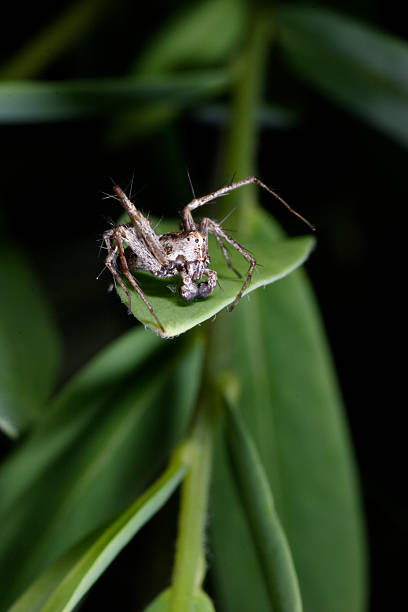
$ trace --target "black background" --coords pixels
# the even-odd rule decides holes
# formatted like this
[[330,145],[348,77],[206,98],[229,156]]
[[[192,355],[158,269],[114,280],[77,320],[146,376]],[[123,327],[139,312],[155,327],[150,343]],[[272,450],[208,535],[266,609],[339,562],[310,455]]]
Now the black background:
[[[273,83],[266,85],[273,99],[300,104],[303,110],[300,122],[292,128],[262,130],[259,155],[259,176],[317,225],[318,248],[307,265],[320,304],[343,391],[360,472],[370,545],[372,593],[371,610],[392,609],[405,599],[406,506],[405,501],[405,379],[403,334],[405,319],[405,260],[408,152],[388,138],[314,92],[288,73],[277,52],[271,62],[271,72],[279,76],[280,91],[276,92]],[[111,192],[111,177],[125,188],[132,178],[138,206],[157,215],[175,216],[191,195],[183,166],[188,166],[198,195],[215,188],[213,170],[223,132],[219,127],[201,123],[190,110],[172,127],[133,143],[125,149],[115,149],[106,144],[106,120],[39,125],[1,126],[0,202],[3,233],[29,256],[54,310],[56,320],[64,341],[64,358],[60,384],[108,342],[135,324],[114,295],[106,292],[111,280],[105,271],[98,282],[94,279],[103,267],[103,251],[99,253],[100,237],[109,224],[106,218],[116,219],[121,211],[114,200],[103,198],[103,192]],[[51,79],[92,76],[125,75],[134,56],[174,7],[159,1],[141,11],[131,1],[114,4],[84,42],[50,67],[42,77]],[[3,29],[0,51],[4,59],[58,13],[51,3],[27,4],[24,8],[8,6],[10,28]],[[406,38],[405,20],[389,2],[336,3],[339,8]],[[305,233],[297,221],[262,195],[262,203],[275,213],[289,234]],[[98,605],[98,588],[103,599],[106,587],[97,585],[89,600]],[[135,25],[129,39],[129,19]]]

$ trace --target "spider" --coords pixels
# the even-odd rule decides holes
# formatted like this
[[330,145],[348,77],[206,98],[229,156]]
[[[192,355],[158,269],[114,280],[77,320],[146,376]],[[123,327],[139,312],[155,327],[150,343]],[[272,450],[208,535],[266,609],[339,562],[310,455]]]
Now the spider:
[[210,218],[204,216],[198,224],[193,220],[192,211],[215,199],[243,186],[254,183],[270,193],[310,227],[314,229],[308,221],[293,209],[277,194],[254,176],[227,185],[203,197],[195,198],[185,206],[181,214],[180,230],[163,234],[156,234],[149,221],[132,203],[120,187],[114,185],[113,189],[130,218],[130,222],[113,228],[104,232],[103,239],[108,251],[105,264],[124,291],[128,300],[128,312],[131,313],[131,294],[120,273],[118,266],[155,319],[161,332],[165,333],[164,327],[131,272],[138,270],[147,271],[160,278],[167,278],[179,275],[182,281],[179,291],[182,299],[188,303],[196,298],[203,299],[208,298],[213,292],[217,283],[217,272],[210,268],[210,257],[208,251],[208,233],[213,234],[221,249],[227,264],[240,279],[242,275],[233,267],[226,247],[225,242],[234,247],[249,263],[249,269],[243,285],[227,311],[233,311],[251,281],[256,264],[255,258],[244,248],[223,230],[221,224]]

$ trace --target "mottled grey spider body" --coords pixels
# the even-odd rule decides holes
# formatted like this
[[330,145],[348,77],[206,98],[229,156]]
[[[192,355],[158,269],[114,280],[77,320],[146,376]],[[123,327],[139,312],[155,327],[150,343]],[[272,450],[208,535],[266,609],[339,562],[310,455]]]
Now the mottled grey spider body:
[[[208,251],[208,234],[213,233],[230,268],[241,278],[240,274],[232,265],[224,241],[234,247],[249,263],[248,274],[229,311],[235,307],[251,280],[256,263],[254,257],[224,231],[220,224],[206,216],[197,225],[193,218],[191,211],[213,200],[247,184],[256,183],[276,197],[290,210],[310,226],[309,222],[296,212],[274,192],[254,176],[220,188],[211,194],[192,200],[183,210],[179,231],[162,234],[156,234],[149,221],[132,203],[118,186],[113,187],[115,192],[129,216],[130,223],[117,226],[105,232],[103,236],[108,252],[105,264],[128,297],[128,309],[131,313],[131,294],[123,280],[118,268],[118,263],[123,274],[129,281],[157,322],[160,330],[165,333],[163,326],[131,272],[138,270],[147,271],[160,278],[169,278],[177,275],[181,277],[180,297],[188,302],[196,298],[206,298],[211,295],[217,285],[217,271],[210,269],[210,257]],[[123,247],[125,242],[128,248]]]

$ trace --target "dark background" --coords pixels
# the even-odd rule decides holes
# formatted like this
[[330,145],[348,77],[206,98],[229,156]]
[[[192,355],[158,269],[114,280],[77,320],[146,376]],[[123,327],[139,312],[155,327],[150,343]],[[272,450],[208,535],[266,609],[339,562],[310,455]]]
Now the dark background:
[[[406,506],[403,499],[406,486],[404,408],[405,389],[402,335],[405,318],[405,250],[408,154],[405,149],[314,92],[286,71],[277,52],[271,62],[271,72],[279,76],[280,92],[271,84],[266,86],[277,100],[302,109],[299,121],[289,129],[262,129],[259,156],[259,176],[316,225],[318,246],[307,266],[323,315],[343,391],[360,473],[367,520],[371,560],[372,610],[382,610],[405,600]],[[64,359],[60,384],[101,348],[135,323],[108,288],[111,281],[106,271],[97,282],[95,278],[103,267],[103,252],[99,251],[102,232],[120,215],[118,203],[102,196],[112,188],[111,177],[124,188],[132,181],[136,202],[145,212],[174,217],[191,196],[184,167],[188,166],[198,195],[216,188],[214,170],[223,133],[222,128],[200,121],[192,109],[174,124],[122,148],[111,147],[106,140],[107,120],[1,127],[0,220],[4,234],[28,255],[49,299],[64,342]],[[133,57],[174,8],[163,1],[145,7],[142,15],[135,3],[122,1],[109,9],[90,35],[46,71],[42,78],[53,79],[92,76],[119,76],[126,73]],[[48,2],[7,8],[10,27],[3,30],[0,42],[1,57],[5,58],[58,13]],[[382,2],[324,2],[407,39],[406,23],[393,4]],[[278,218],[290,234],[304,233],[304,227],[264,195],[261,200]],[[114,565],[91,595],[96,605],[104,598]],[[132,21],[133,37],[123,36]],[[150,532],[159,524],[157,517]]]

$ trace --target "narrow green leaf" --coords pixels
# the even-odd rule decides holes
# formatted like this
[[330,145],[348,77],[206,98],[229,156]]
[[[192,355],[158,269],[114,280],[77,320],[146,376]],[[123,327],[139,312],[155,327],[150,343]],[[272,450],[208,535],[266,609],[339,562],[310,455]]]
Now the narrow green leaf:
[[255,446],[251,437],[235,408],[226,400],[227,416],[226,432],[234,473],[249,525],[259,556],[273,610],[277,612],[301,612],[302,606],[298,582],[287,540],[277,514],[268,481]]
[[15,437],[34,420],[43,414],[45,405],[54,385],[59,361],[59,339],[52,315],[33,273],[23,254],[16,249],[3,244],[0,248],[0,274],[2,279],[7,279],[7,291],[3,291],[0,303],[0,426],[7,435]]
[[358,115],[402,144],[408,147],[408,46],[407,42],[329,10],[302,6],[281,7],[276,14],[279,24],[279,40],[290,64],[300,76],[337,102]]
[[[108,358],[101,357],[62,397],[54,418],[47,422],[17,450],[0,471],[1,507],[2,537],[0,541],[0,569],[4,582],[0,595],[0,606],[10,604],[48,565],[82,538],[128,504],[147,484],[186,429],[193,409],[200,379],[203,345],[199,336],[192,337],[189,342],[164,343],[154,336],[140,329],[133,337],[133,349],[138,358],[132,369],[126,365],[126,354],[131,355],[131,337],[115,351],[114,346]],[[113,378],[107,369],[115,354],[119,354],[119,364],[112,363]],[[145,335],[154,337],[154,342],[144,341]],[[139,363],[143,353],[146,362]],[[153,349],[161,344],[160,352]],[[95,387],[100,380],[100,391]]]
[[[146,612],[170,612],[171,593],[171,589],[166,589],[143,611]],[[206,593],[200,590],[194,597],[193,605],[191,611],[192,612],[215,612],[213,604],[211,600]]]
[[173,463],[159,479],[119,517],[92,536],[88,536],[85,541],[71,550],[44,572],[10,609],[9,612],[68,612],[73,609],[118,554],[137,532],[165,503],[183,478],[187,467],[178,461]]
[[93,27],[96,18],[105,4],[105,0],[78,0],[75,4],[70,4],[64,12],[52,23],[48,25],[31,40],[20,49],[7,61],[0,68],[0,79],[6,80],[31,78],[39,74],[50,64],[56,61],[62,53],[72,46],[75,42],[83,36],[87,29]]
[[0,83],[0,122],[6,123],[59,121],[103,116],[112,114],[122,109],[131,108],[137,104],[161,100],[186,105],[204,97],[209,97],[223,92],[231,81],[231,73],[223,69],[204,72],[186,73],[175,75],[151,77],[83,80],[54,82],[12,81]]
[[[233,266],[241,273],[242,279],[238,278],[228,266],[215,240],[210,236],[209,247],[211,258],[211,267],[217,271],[220,284],[209,298],[188,303],[184,302],[178,294],[179,279],[158,279],[144,273],[137,274],[137,279],[144,293],[155,311],[165,330],[164,338],[179,335],[210,318],[227,306],[231,304],[239,291],[248,272],[248,262],[234,249],[230,248],[230,255]],[[313,238],[303,237],[272,244],[264,241],[254,242],[250,236],[247,245],[259,265],[249,286],[245,291],[244,296],[258,288],[277,281],[291,272],[306,260],[314,244]],[[155,331],[159,331],[156,321],[136,293],[132,292],[131,308],[134,316]],[[123,302],[127,305],[127,297],[119,286],[118,292]]]
[[[365,606],[365,551],[360,502],[357,491],[355,470],[340,397],[327,344],[311,289],[302,271],[297,271],[266,291],[258,291],[237,312],[236,317],[225,317],[216,324],[225,326],[221,340],[224,352],[228,346],[232,368],[239,380],[242,391],[238,406],[255,442],[274,494],[277,511],[288,539],[299,581],[305,612],[361,612]],[[255,609],[259,612],[268,612],[270,608],[261,570],[232,479],[220,440],[217,446],[213,484],[211,533],[214,552],[212,556],[217,597],[223,610],[231,612],[237,609]],[[256,226],[248,229],[261,239],[276,240],[278,232],[270,217],[258,214],[252,219]]]

